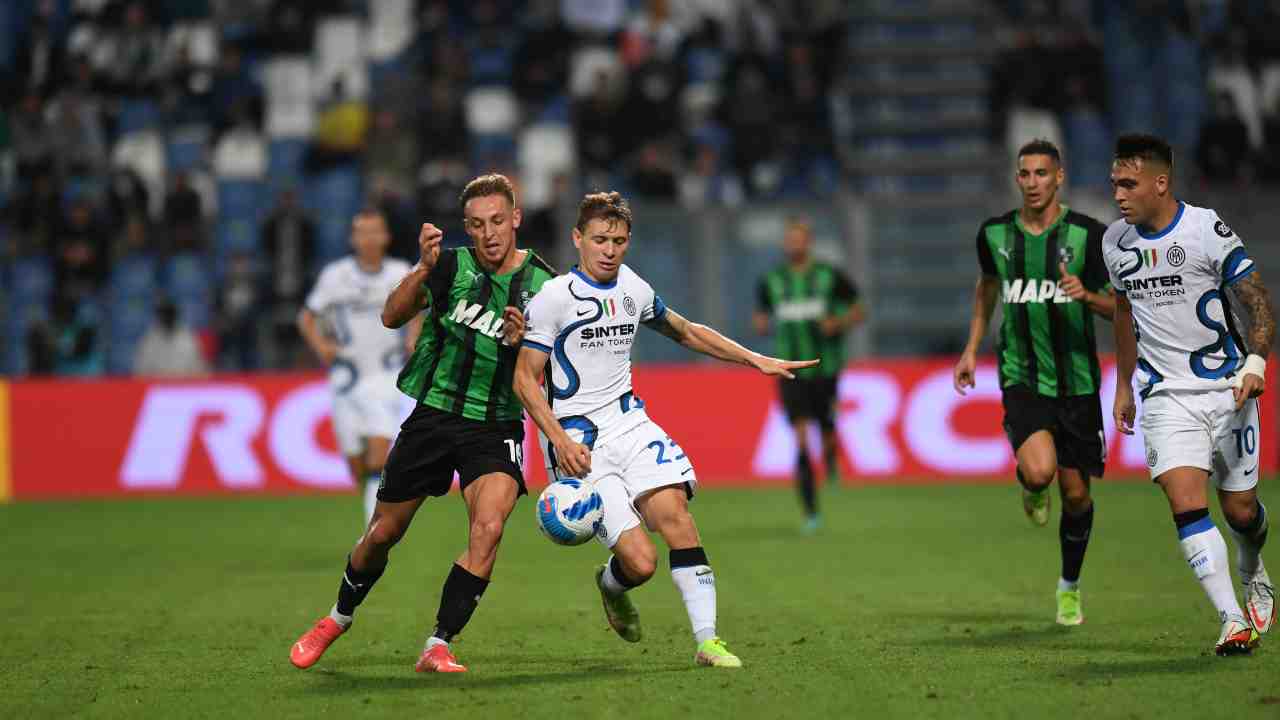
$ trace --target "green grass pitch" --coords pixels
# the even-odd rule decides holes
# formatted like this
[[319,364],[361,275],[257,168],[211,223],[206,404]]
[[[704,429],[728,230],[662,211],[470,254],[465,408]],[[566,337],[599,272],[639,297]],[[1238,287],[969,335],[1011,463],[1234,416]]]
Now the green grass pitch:
[[[0,585],[0,709],[7,718],[71,717],[398,718],[788,718],[792,717],[943,718],[1280,718],[1280,632],[1250,657],[1221,659],[1208,652],[1219,628],[1213,611],[1181,558],[1166,503],[1147,482],[1106,482],[1096,488],[1097,518],[1083,580],[1086,625],[1066,630],[1052,623],[1058,566],[1056,516],[1048,528],[1032,528],[1023,517],[1013,484],[847,488],[824,495],[826,527],[818,537],[801,537],[794,496],[783,490],[706,490],[693,505],[718,580],[720,631],[747,666],[740,671],[694,668],[687,618],[663,562],[655,579],[635,593],[646,633],[641,644],[625,644],[607,629],[590,576],[606,552],[595,543],[572,549],[553,546],[536,532],[529,498],[518,504],[499,558],[494,581],[455,651],[472,672],[463,676],[417,675],[411,669],[433,620],[444,575],[463,544],[464,510],[456,494],[427,504],[349,633],[310,671],[298,671],[286,660],[290,644],[332,604],[345,554],[358,534],[357,497],[117,501],[0,506],[0,550],[6,579]],[[1262,496],[1280,509],[1274,481],[1262,484]],[[1280,569],[1279,536],[1265,554]]]

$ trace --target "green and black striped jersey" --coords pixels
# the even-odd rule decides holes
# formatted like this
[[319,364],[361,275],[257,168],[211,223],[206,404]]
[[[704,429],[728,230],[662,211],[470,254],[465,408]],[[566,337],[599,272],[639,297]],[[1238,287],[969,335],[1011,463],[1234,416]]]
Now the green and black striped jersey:
[[773,316],[777,356],[786,360],[821,359],[819,366],[794,371],[798,378],[832,377],[838,374],[846,362],[845,334],[830,336],[822,334],[818,321],[825,317],[842,313],[858,301],[858,292],[846,275],[830,264],[815,261],[800,269],[783,264],[764,275],[757,290],[757,305],[759,310]]
[[476,420],[489,421],[519,420],[523,409],[511,388],[518,349],[501,343],[502,311],[511,305],[523,311],[534,294],[555,274],[551,267],[531,250],[517,269],[502,275],[487,273],[479,264],[472,247],[443,250],[424,287],[429,295],[427,314],[413,354],[399,375],[398,388],[427,406]]
[[1092,313],[1086,304],[1069,299],[1058,286],[1060,261],[1091,291],[1102,291],[1110,285],[1102,255],[1101,240],[1106,227],[1096,220],[1063,206],[1060,217],[1040,235],[1032,235],[1023,228],[1018,209],[986,221],[977,234],[976,243],[982,274],[1001,279],[1000,295],[1003,303],[1003,316],[997,348],[1001,388],[1020,384],[1043,396],[1061,397],[1099,393],[1100,375]]

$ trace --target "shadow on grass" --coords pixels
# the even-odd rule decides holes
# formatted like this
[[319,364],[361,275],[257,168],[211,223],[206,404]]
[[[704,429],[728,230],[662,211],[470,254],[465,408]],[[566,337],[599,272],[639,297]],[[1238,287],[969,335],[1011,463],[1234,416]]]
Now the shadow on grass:
[[1085,681],[1100,681],[1156,675],[1193,675],[1199,678],[1207,674],[1217,674],[1225,672],[1233,672],[1237,662],[1248,662],[1248,658],[1220,658],[1199,654],[1180,657],[1157,659],[1102,661],[1089,661],[1064,669],[1064,676],[1074,680]]
[[[370,676],[330,668],[314,672],[316,679],[301,690],[301,694],[326,693],[333,694],[362,693],[373,691],[423,689],[445,687],[463,689],[514,688],[526,686],[571,686],[610,677],[634,677],[693,672],[697,670],[695,666],[665,667],[638,667],[627,665],[596,663],[570,669],[538,672],[507,671],[500,675],[487,675],[483,670],[445,678],[428,673],[418,674],[396,657],[395,664],[404,668],[391,674]],[[386,666],[384,662],[375,660],[371,663],[358,663],[362,666]]]

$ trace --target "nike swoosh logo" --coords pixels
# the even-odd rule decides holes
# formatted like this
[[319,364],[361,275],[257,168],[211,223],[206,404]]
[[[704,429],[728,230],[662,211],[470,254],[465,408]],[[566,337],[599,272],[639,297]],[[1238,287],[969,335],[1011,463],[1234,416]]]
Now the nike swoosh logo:
[[698,577],[708,575],[712,573],[712,569],[708,569],[704,571],[699,571],[695,573]]
[[589,309],[587,310],[580,310],[576,311],[576,313],[578,317],[582,317],[592,312],[593,311]]
[[1010,259],[1009,251],[1002,247],[1001,248],[997,248],[997,252],[1007,259]]
[[1255,467],[1249,470],[1244,473],[1245,476],[1251,475],[1257,468],[1257,466],[1255,466]]
[[1252,624],[1255,629],[1261,627],[1267,627],[1268,623],[1258,614],[1254,608],[1250,607],[1248,611],[1251,617]]

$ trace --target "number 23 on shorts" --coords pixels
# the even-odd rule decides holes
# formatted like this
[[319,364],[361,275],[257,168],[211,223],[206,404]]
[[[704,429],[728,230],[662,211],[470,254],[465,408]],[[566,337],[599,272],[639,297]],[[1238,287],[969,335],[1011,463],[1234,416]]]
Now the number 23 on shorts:
[[[665,443],[661,441],[651,441],[646,447],[651,448],[656,450],[656,465],[666,464],[678,460],[685,459],[686,455],[676,442],[668,435]],[[666,451],[667,447],[680,453],[670,458],[666,457]]]

